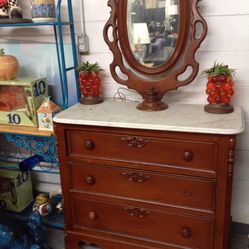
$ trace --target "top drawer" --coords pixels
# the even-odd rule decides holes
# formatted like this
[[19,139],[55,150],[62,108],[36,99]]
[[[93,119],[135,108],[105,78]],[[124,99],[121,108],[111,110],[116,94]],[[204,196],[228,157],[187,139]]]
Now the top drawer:
[[[217,147],[215,142],[208,142],[200,140],[189,139],[186,136],[174,138],[173,136],[169,137],[160,136],[151,136],[150,132],[146,133],[139,133],[131,132],[127,134],[101,132],[97,132],[80,130],[66,130],[66,135],[67,155],[71,158],[88,158],[103,159],[115,161],[138,162],[149,164],[156,164],[188,167],[193,169],[197,169],[211,171],[215,171],[216,167],[216,161]],[[191,139],[191,134],[189,136]]]

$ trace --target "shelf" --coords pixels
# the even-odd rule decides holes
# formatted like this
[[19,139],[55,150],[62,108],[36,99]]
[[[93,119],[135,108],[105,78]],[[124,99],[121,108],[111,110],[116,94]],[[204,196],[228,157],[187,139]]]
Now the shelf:
[[32,136],[42,136],[51,137],[55,134],[54,133],[53,131],[47,131],[39,130],[39,129],[35,127],[31,127],[8,125],[1,125],[0,123],[0,133],[11,133],[23,135]]
[[[41,163],[32,168],[31,172],[36,172],[52,174],[60,174],[58,165],[53,165],[47,166],[49,165],[44,165]],[[0,169],[13,170],[19,170],[19,163],[21,160],[20,158],[19,160],[13,161],[1,161],[0,159]]]
[[60,22],[60,25],[59,22],[56,22],[52,21],[50,22],[42,22],[26,23],[8,23],[0,24],[0,27],[26,27],[43,26],[52,26],[63,25],[61,26],[69,25],[73,25],[73,22]]

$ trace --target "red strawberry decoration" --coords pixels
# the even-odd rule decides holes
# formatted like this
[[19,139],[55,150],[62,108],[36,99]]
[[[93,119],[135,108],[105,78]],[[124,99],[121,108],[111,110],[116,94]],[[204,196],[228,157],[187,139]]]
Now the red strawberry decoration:
[[97,62],[93,64],[92,64],[87,61],[87,62],[80,64],[82,65],[78,68],[79,74],[79,85],[81,94],[83,95],[80,102],[83,104],[97,104],[102,102],[103,101],[101,97],[100,96],[100,89],[101,85],[100,82],[99,71],[101,70],[98,63]]
[[225,113],[229,113],[233,111],[233,107],[229,104],[231,99],[231,97],[234,93],[233,86],[234,86],[233,77],[235,73],[235,69],[231,69],[226,65],[220,64],[215,62],[213,67],[209,68],[202,73],[207,76],[208,80],[206,86],[206,93],[208,96],[207,101],[208,99],[209,104],[204,107],[205,111],[212,113],[220,114]]

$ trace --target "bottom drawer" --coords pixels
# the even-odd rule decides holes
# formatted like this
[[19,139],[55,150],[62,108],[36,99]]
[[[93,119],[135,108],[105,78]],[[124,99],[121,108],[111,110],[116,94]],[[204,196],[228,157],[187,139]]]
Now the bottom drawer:
[[213,234],[213,223],[211,220],[198,218],[181,214],[168,213],[156,210],[145,208],[136,202],[134,205],[127,205],[126,202],[122,203],[116,203],[114,198],[111,203],[97,200],[91,200],[76,195],[72,197],[72,206],[73,228],[78,229],[104,232],[109,234],[126,236],[136,238],[142,240],[148,240],[163,244],[174,244],[175,246],[192,248],[207,249],[212,248]]
[[65,239],[65,249],[181,249],[184,247],[179,247],[175,246],[167,245],[154,244],[150,242],[140,241],[133,240],[129,238],[108,238],[105,236],[103,237],[86,234],[82,234],[71,232],[67,232],[67,235]]

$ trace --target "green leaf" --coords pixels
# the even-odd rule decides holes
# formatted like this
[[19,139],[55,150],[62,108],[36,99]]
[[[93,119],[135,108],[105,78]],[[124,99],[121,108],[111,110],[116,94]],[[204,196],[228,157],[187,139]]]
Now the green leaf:
[[99,64],[97,62],[93,64],[92,64],[87,61],[88,62],[83,62],[78,68],[77,70],[80,72],[96,72],[101,70]]
[[224,65],[223,63],[219,63],[215,61],[213,67],[210,68],[203,71],[202,74],[206,76],[207,77],[211,77],[221,75],[225,75],[231,77],[233,77],[235,75],[236,71],[235,69],[230,69],[228,65]]
[[5,54],[4,49],[2,47],[0,50],[0,56],[6,55]]

